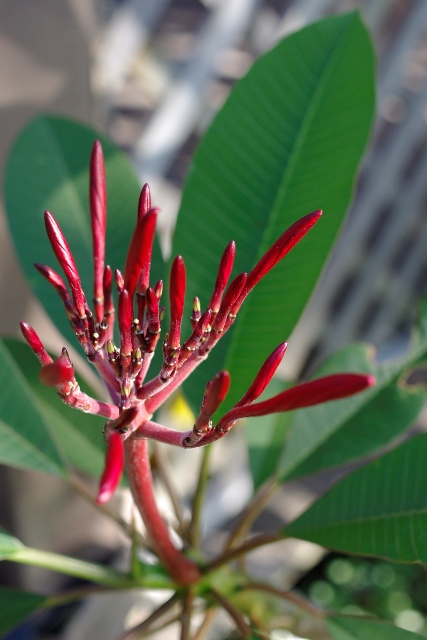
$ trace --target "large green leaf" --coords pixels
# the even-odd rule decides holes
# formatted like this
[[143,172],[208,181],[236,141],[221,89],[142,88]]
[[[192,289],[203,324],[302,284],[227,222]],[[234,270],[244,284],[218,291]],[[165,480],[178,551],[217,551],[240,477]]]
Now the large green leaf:
[[377,620],[339,616],[334,616],[327,619],[327,625],[331,633],[334,640],[415,640],[424,636],[405,630]]
[[[87,414],[69,407],[62,403],[55,390],[42,384],[39,379],[40,366],[27,345],[20,341],[13,339],[7,339],[2,342],[16,364],[31,387],[37,405],[46,422],[51,428],[53,437],[60,447],[62,453],[65,457],[75,468],[90,474],[97,475],[101,472],[104,463],[105,445],[102,430],[106,420],[105,418]],[[96,393],[83,381],[77,372],[77,378],[82,390],[96,398]]]
[[32,613],[36,611],[48,598],[45,596],[26,592],[10,588],[0,586],[0,634],[4,634],[16,626]]
[[408,441],[384,456],[359,469],[339,482],[331,491],[317,501],[304,513],[284,530],[284,535],[305,539],[332,549],[355,554],[381,557],[403,562],[416,562],[427,563],[427,496],[425,476],[425,462],[427,458],[427,434],[423,434]]
[[0,342],[0,462],[6,464],[17,467],[42,471],[56,475],[61,475],[66,472],[49,428],[40,409],[36,398],[19,368],[2,342]]
[[[263,253],[290,224],[310,211],[321,208],[325,211],[324,217],[300,244],[252,292],[239,315],[233,335],[232,349],[226,359],[224,349],[216,348],[198,375],[188,381],[187,389],[191,401],[197,404],[202,399],[198,377],[204,381],[225,366],[232,373],[233,385],[226,403],[229,407],[248,387],[261,363],[277,344],[289,336],[307,302],[330,250],[352,195],[355,173],[369,134],[374,108],[374,69],[372,45],[357,12],[327,18],[288,37],[256,62],[247,75],[238,83],[202,141],[194,159],[185,187],[174,240],[173,252],[184,255],[188,269],[188,299],[198,294],[204,306],[208,303],[220,257],[225,245],[233,238],[238,246],[234,273],[251,269]],[[231,341],[228,333],[223,339],[224,345]]]
[[[6,207],[13,239],[26,275],[33,289],[59,328],[68,336],[69,326],[57,294],[34,269],[34,262],[47,263],[54,268],[58,268],[46,235],[43,219],[44,210],[49,209],[57,219],[65,234],[76,261],[88,300],[92,300],[92,245],[88,198],[90,152],[95,138],[101,139],[104,151],[107,177],[108,207],[107,242],[106,261],[114,268],[124,269],[129,240],[135,226],[139,189],[138,183],[127,157],[97,132],[73,121],[44,115],[30,122],[17,139],[9,155],[5,176]],[[163,277],[163,264],[157,243],[153,257],[153,280]]]

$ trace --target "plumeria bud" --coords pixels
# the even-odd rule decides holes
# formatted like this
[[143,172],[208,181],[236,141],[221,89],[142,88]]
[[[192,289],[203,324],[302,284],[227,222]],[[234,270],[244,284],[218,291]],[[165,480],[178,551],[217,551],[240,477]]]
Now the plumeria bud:
[[196,296],[193,300],[191,320],[191,325],[193,330],[194,330],[197,324],[197,323],[201,316],[201,307],[199,298]]
[[56,290],[63,301],[69,300],[69,294],[65,284],[63,280],[53,269],[48,266],[43,264],[35,263],[35,267],[41,274]]
[[180,345],[181,326],[183,316],[186,281],[185,265],[182,256],[177,256],[172,263],[170,279],[170,307],[171,319],[168,343],[169,347],[173,349],[178,349]]
[[74,371],[73,367],[68,359],[61,354],[61,357],[49,364],[42,367],[39,374],[41,382],[47,386],[61,386],[70,382],[74,382]]
[[45,366],[53,362],[52,358],[47,352],[44,347],[39,337],[33,328],[26,322],[21,322],[20,325],[22,333],[26,341],[35,354],[42,366]]
[[109,501],[114,494],[120,482],[124,467],[124,448],[121,435],[116,431],[107,431],[106,442],[107,447],[105,465],[104,471],[102,475],[96,499],[96,504],[104,504]]
[[376,381],[373,375],[342,373],[319,378],[296,386],[286,390],[270,399],[251,405],[237,406],[230,411],[220,420],[216,428],[220,430],[228,430],[230,423],[234,424],[238,420],[245,417],[254,417],[303,408],[351,396],[360,392],[374,385]]
[[236,407],[244,406],[252,403],[261,395],[268,385],[282,360],[288,344],[285,342],[278,346],[266,360],[259,371],[254,381],[242,398],[236,405]]
[[199,319],[189,339],[183,344],[179,358],[179,366],[181,366],[185,360],[187,360],[200,344],[204,335],[210,328],[210,324],[212,313],[211,309],[207,309]]
[[209,433],[212,428],[212,423],[211,418],[225,398],[228,392],[230,385],[230,376],[228,372],[224,370],[215,375],[213,379],[207,383],[200,411],[193,428],[193,432],[189,435],[186,435],[183,440],[183,446],[190,447],[195,446],[205,435]]
[[146,287],[149,285],[149,277],[151,262],[153,241],[155,232],[158,209],[155,208],[144,215],[138,218],[137,223],[129,248],[127,256],[124,274],[124,281],[126,289],[128,289],[130,296],[133,297],[140,275],[142,284]]
[[163,282],[164,281],[160,280],[155,284],[154,289],[154,291],[158,299],[160,300],[161,297],[163,292]]
[[246,284],[238,300],[237,307],[232,311],[236,314],[238,309],[247,295],[264,276],[303,238],[319,219],[322,214],[322,210],[316,210],[297,221],[283,233],[264,255],[248,275]]
[[218,273],[211,299],[209,303],[209,307],[214,314],[218,312],[223,294],[225,290],[233,267],[236,249],[235,242],[231,241],[223,253],[219,266]]
[[105,317],[111,315],[114,313],[114,306],[112,296],[112,271],[111,266],[107,265],[104,270],[103,281],[104,308]]
[[103,281],[105,254],[106,210],[107,198],[106,189],[105,166],[101,142],[97,139],[93,145],[90,164],[90,181],[89,190],[92,233],[93,249],[94,271],[94,305],[96,322],[100,323],[104,315],[104,300]]
[[146,214],[150,211],[152,207],[151,202],[151,197],[149,185],[146,182],[142,188],[139,199],[138,206],[138,219],[142,218]]
[[65,274],[71,290],[73,300],[77,310],[81,318],[85,318],[85,309],[87,305],[85,296],[82,287],[81,282],[75,262],[67,242],[58,223],[49,211],[45,211],[45,224],[50,243],[59,263]]

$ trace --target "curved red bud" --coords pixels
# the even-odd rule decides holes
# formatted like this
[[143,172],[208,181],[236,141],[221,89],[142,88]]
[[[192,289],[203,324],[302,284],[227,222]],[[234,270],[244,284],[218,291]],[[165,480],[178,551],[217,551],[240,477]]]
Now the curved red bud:
[[139,199],[138,206],[138,219],[142,218],[145,215],[150,211],[152,207],[150,189],[148,184],[146,183],[142,188]]
[[49,240],[56,257],[64,272],[70,287],[74,303],[81,318],[85,318],[87,303],[82,287],[80,277],[73,257],[64,235],[58,223],[50,212],[46,210],[45,215],[45,224]]
[[285,342],[278,346],[266,360],[262,366],[253,382],[243,397],[235,406],[238,407],[245,406],[252,403],[261,395],[268,385],[282,360],[288,344]]
[[[132,237],[127,256],[124,274],[124,279],[125,287],[129,292],[130,296],[133,297],[139,279],[143,288],[149,286],[149,275],[151,263],[153,241],[155,232],[157,215],[159,210],[155,208],[138,218],[136,227]],[[143,277],[140,278],[141,272]]]
[[64,282],[60,276],[53,269],[48,266],[43,264],[35,263],[35,267],[41,274],[55,289],[58,293],[61,298],[64,302],[69,300],[69,296],[68,291]]
[[53,362],[53,360],[47,352],[44,347],[38,335],[34,329],[26,322],[21,322],[20,326],[23,336],[30,347],[42,365],[45,366]]
[[119,292],[118,299],[118,307],[117,316],[120,333],[120,348],[122,355],[130,356],[132,352],[132,345],[131,328],[133,320],[133,311],[131,299],[127,290],[124,289]]
[[227,285],[233,267],[236,249],[235,242],[231,241],[224,251],[221,259],[215,284],[212,296],[208,305],[214,314],[219,310],[222,296]]
[[109,501],[115,492],[120,482],[124,467],[124,450],[123,441],[119,433],[115,431],[108,432],[105,466],[101,479],[96,499],[96,504],[104,504]]

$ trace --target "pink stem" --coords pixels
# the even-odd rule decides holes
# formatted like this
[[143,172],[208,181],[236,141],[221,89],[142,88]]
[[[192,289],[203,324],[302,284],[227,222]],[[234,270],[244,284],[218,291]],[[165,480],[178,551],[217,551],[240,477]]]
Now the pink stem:
[[132,436],[139,439],[146,438],[165,443],[170,445],[182,447],[183,445],[183,437],[187,435],[187,433],[173,429],[149,420],[145,420],[139,424],[136,430],[132,432]]
[[160,559],[174,581],[181,585],[189,585],[198,581],[201,576],[199,569],[194,563],[183,555],[173,544],[170,539],[166,525],[157,508],[154,495],[147,440],[130,437],[125,442],[125,466],[130,486],[134,500],[140,512],[152,543]]

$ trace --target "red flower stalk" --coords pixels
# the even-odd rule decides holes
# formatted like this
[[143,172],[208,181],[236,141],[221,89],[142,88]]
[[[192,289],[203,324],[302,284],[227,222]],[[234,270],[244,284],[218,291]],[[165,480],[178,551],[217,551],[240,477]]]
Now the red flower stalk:
[[158,210],[152,207],[148,185],[144,185],[138,203],[136,224],[125,262],[124,275],[116,269],[115,278],[118,294],[118,317],[120,347],[113,343],[115,313],[112,294],[112,269],[105,265],[106,192],[104,162],[100,145],[97,141],[93,148],[90,171],[90,201],[94,271],[94,314],[89,308],[74,259],[63,233],[51,213],[45,212],[46,228],[50,242],[70,288],[71,298],[63,279],[47,265],[36,265],[39,271],[57,291],[63,302],[71,327],[89,359],[104,380],[111,397],[111,404],[98,401],[82,393],[74,376],[74,369],[65,350],[54,362],[33,330],[26,322],[21,324],[23,335],[42,365],[41,379],[46,384],[55,386],[64,403],[80,410],[104,416],[109,420],[105,430],[107,450],[105,468],[96,500],[102,504],[111,497],[119,482],[123,467],[123,449],[131,488],[159,556],[178,583],[187,585],[199,578],[200,572],[170,541],[167,530],[155,506],[146,442],[148,438],[187,448],[207,445],[223,436],[239,419],[295,409],[348,396],[363,390],[375,382],[371,376],[348,374],[330,376],[295,386],[268,400],[256,402],[269,383],[285,353],[286,343],[279,345],[264,363],[251,386],[238,403],[213,426],[211,420],[229,389],[230,377],[227,371],[220,372],[206,387],[200,411],[192,430],[183,433],[151,421],[154,412],[200,364],[232,324],[244,300],[253,288],[303,237],[319,219],[321,212],[316,211],[295,222],[267,251],[250,272],[237,275],[229,285],[236,250],[234,242],[229,243],[222,256],[208,307],[202,314],[199,299],[194,297],[191,316],[192,334],[181,341],[186,279],[184,261],[180,255],[172,263],[169,288],[170,312],[170,328],[163,341],[163,364],[159,374],[145,381],[160,334],[164,310],[160,305],[163,288],[161,280],[153,287],[149,284],[153,242]]

